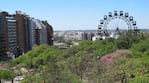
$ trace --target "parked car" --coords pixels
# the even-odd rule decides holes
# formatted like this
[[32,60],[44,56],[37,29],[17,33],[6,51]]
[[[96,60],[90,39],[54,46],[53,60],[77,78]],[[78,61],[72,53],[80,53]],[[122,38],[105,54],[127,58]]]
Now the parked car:
[[24,77],[22,76],[16,76],[14,79],[14,80],[19,81],[23,80]]

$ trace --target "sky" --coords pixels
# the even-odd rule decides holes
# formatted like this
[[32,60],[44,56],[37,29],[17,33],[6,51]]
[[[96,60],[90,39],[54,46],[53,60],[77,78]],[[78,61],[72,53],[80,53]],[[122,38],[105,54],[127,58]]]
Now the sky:
[[98,29],[98,25],[100,24],[100,20],[104,18],[103,17],[104,15],[108,15],[108,12],[113,12],[114,10],[128,12],[129,14],[130,15],[134,17],[134,19],[137,23],[138,28],[142,29],[145,28],[149,28],[149,0],[10,0],[1,0],[0,6],[0,10],[9,12],[10,14],[14,14],[16,10],[17,11],[21,11],[24,12],[32,17],[42,20],[47,20],[49,24],[51,24],[52,25],[54,30],[87,30]]

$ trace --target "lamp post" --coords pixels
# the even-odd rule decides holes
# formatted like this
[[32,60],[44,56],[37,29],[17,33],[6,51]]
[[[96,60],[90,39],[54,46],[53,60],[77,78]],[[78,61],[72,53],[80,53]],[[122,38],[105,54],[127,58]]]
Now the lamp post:
[[99,78],[98,77],[99,71],[100,73],[99,68],[99,56],[96,57],[97,69],[97,83],[98,83],[99,79],[98,81]]

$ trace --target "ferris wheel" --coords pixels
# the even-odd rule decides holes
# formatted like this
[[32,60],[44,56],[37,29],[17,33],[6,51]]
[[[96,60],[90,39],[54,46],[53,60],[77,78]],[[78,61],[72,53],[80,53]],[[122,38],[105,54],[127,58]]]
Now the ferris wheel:
[[100,25],[98,25],[98,35],[109,37],[111,34],[118,35],[122,34],[124,32],[129,32],[127,31],[132,32],[134,32],[138,30],[136,25],[136,21],[134,21],[133,16],[129,16],[129,13],[126,12],[125,14],[123,11],[117,12],[119,11],[114,11],[113,15],[112,12],[109,12],[108,15],[104,15],[104,16],[102,20],[100,20]]

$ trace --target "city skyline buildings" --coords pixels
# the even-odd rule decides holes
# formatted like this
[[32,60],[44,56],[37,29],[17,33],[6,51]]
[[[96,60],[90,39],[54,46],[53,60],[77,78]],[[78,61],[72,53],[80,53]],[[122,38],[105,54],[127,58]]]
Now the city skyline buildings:
[[4,4],[1,4],[0,7],[2,11],[7,11],[11,13],[15,13],[13,12],[17,10],[23,11],[30,14],[32,16],[39,19],[45,19],[52,24],[54,28],[55,26],[54,30],[80,30],[93,29],[97,29],[100,21],[103,17],[103,16],[108,14],[108,12],[113,12],[114,10],[127,12],[131,15],[133,16],[137,23],[138,27],[142,29],[147,28],[149,27],[149,12],[148,5],[149,1],[147,0],[46,0],[42,1],[40,0],[36,1],[32,0],[25,0],[17,1],[19,0],[14,0],[11,3],[6,0],[0,2]]
[[38,45],[43,44],[53,45],[53,29],[51,25],[46,21],[41,21],[43,20],[36,19],[26,14],[24,14],[20,11],[16,11],[16,13],[14,14],[9,14],[9,12],[3,11],[1,12],[0,13],[0,60],[5,59],[8,55],[8,58],[16,57],[21,55],[25,53],[30,50],[32,50],[34,46]]

